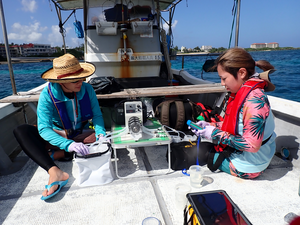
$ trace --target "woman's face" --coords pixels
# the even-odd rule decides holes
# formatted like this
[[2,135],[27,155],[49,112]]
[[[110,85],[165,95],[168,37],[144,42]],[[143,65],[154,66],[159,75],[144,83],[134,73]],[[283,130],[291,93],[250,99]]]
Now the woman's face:
[[246,69],[242,68],[238,71],[237,75],[237,79],[231,74],[225,71],[222,66],[218,65],[217,68],[218,73],[221,80],[221,85],[226,87],[225,88],[230,92],[233,93],[237,93],[241,86],[244,82],[244,79],[246,75]]
[[80,91],[82,86],[83,80],[80,80],[76,82],[66,83],[60,83],[61,86],[64,92],[70,93],[74,92],[78,92]]

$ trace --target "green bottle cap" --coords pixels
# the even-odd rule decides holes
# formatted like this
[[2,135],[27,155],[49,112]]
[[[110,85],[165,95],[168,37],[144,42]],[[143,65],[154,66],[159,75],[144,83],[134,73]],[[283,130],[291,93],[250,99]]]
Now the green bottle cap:
[[197,120],[201,121],[205,121],[204,117],[200,115],[197,117]]

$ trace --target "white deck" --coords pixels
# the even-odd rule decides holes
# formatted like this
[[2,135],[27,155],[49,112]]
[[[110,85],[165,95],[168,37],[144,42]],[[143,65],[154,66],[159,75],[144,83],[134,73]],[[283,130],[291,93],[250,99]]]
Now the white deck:
[[[69,183],[55,196],[47,201],[42,201],[40,197],[45,185],[48,181],[48,174],[30,159],[21,170],[16,173],[5,176],[0,176],[0,224],[81,224],[89,224],[118,225],[122,224],[141,225],[144,218],[153,216],[157,218],[164,224],[183,225],[183,212],[175,206],[175,185],[179,183],[189,184],[189,178],[178,171],[167,175],[139,178],[132,178],[133,175],[147,174],[139,149],[122,149],[118,152],[119,164],[119,175],[129,177],[124,180],[117,179],[107,185],[81,188],[77,185],[76,178],[78,174],[78,168],[75,162],[57,162],[62,169],[70,174]],[[272,164],[260,178],[253,180],[243,180],[221,172],[212,173],[204,166],[205,185],[199,189],[192,188],[192,192],[224,189],[254,225],[263,225],[270,224],[275,225],[285,224],[284,217],[289,211],[300,215],[300,199],[298,195],[299,177],[299,168],[284,167],[290,165],[281,160],[273,160]],[[166,150],[165,146],[145,148],[145,152],[153,170],[149,173],[160,173],[167,170],[168,164],[165,159]],[[21,153],[18,158],[23,160],[27,157]]]

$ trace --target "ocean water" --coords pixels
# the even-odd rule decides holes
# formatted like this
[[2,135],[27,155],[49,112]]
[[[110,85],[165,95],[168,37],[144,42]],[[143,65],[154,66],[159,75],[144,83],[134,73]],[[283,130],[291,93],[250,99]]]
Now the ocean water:
[[[300,50],[285,50],[281,51],[268,51],[250,52],[250,53],[255,61],[262,60],[267,60],[275,67],[276,71],[270,75],[271,81],[277,88],[272,92],[268,92],[268,96],[269,95],[286,99],[295,101],[300,102]],[[202,67],[204,63],[207,59],[214,59],[217,57],[197,56],[184,56],[184,69],[192,75],[196,77],[215,82],[221,82],[217,72],[211,72],[207,73],[203,71],[202,74]],[[182,67],[182,57],[177,55],[177,59],[171,61],[172,65],[172,68],[181,69]],[[262,72],[257,66],[257,72]]]
[[[269,51],[251,52],[252,57],[256,60],[267,60],[275,67],[276,71],[271,76],[272,83],[274,83],[276,87],[275,91],[267,93],[270,95],[300,102],[300,50],[285,50],[283,51]],[[48,69],[52,67],[52,62],[41,62],[39,63],[23,63],[13,64],[13,68],[17,92],[27,91],[44,83],[44,79],[41,79],[41,74]],[[203,65],[206,59],[215,58],[217,57],[197,56],[184,56],[184,69],[188,71],[193,76],[215,82],[221,82],[217,73],[208,73],[204,72],[201,74]],[[7,64],[0,64],[0,80],[1,84],[0,93],[0,99],[12,94],[12,90],[9,72]],[[177,59],[171,61],[173,68],[180,69],[182,68],[182,57],[177,55]]]
[[[41,78],[41,74],[48,69],[52,67],[52,62],[41,62],[37,63],[19,63],[13,64],[13,71],[16,87],[17,92],[29,91],[30,90],[36,87],[45,83],[45,81]],[[0,81],[1,85],[0,92],[0,99],[13,94],[10,76],[8,66],[7,64],[1,64],[0,67]]]

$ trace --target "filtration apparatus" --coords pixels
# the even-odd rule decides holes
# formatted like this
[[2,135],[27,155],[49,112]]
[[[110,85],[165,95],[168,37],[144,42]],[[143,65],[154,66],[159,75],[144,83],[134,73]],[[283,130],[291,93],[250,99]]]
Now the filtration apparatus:
[[125,102],[124,106],[125,116],[125,126],[128,130],[129,133],[135,141],[139,140],[142,136],[143,130],[143,115],[142,102],[140,101],[128,101],[130,102]]

